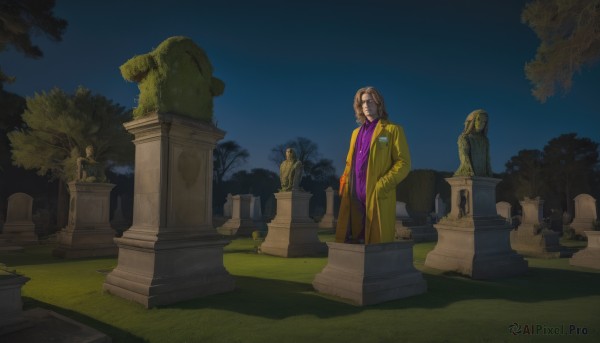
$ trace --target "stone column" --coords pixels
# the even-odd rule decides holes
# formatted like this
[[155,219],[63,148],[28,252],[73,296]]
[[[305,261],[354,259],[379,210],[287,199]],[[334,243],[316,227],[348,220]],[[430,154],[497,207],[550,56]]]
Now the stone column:
[[438,241],[435,247],[426,257],[425,265],[437,269],[457,272],[471,277],[475,279],[491,279],[519,275],[527,273],[527,263],[522,256],[515,253],[510,247],[510,225],[501,217],[497,215],[495,203],[496,203],[495,188],[500,179],[484,177],[453,177],[445,179],[451,186],[451,212],[434,226],[438,232]]
[[324,229],[335,229],[336,223],[336,219],[334,213],[334,200],[335,192],[332,187],[328,187],[325,191],[326,195],[326,212],[323,217],[319,223],[319,228]]
[[68,183],[70,198],[68,225],[57,233],[58,247],[53,250],[52,254],[57,257],[74,258],[101,256],[116,256],[118,252],[117,247],[113,240],[115,233],[110,224],[110,192],[115,185],[106,183],[90,183],[73,181]]
[[275,218],[268,224],[268,232],[264,242],[260,248],[262,253],[285,257],[290,257],[311,256],[324,254],[327,250],[325,244],[320,241],[317,234],[318,228],[313,219],[309,217],[309,199],[313,196],[310,193],[298,190],[274,193],[277,200],[277,213]]
[[140,303],[147,307],[169,304],[205,295],[227,292],[234,289],[234,279],[225,269],[223,263],[223,247],[230,242],[221,238],[212,226],[212,153],[217,141],[224,137],[224,132],[211,125],[186,117],[168,114],[153,114],[124,124],[125,128],[135,136],[136,149],[133,223],[131,228],[115,241],[119,248],[118,265],[107,277],[103,287],[108,292]]

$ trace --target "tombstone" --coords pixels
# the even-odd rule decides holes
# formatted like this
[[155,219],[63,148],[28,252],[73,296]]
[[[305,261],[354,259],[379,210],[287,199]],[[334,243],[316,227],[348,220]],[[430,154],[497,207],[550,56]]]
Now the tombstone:
[[325,191],[326,197],[326,211],[324,215],[320,221],[318,225],[320,229],[332,230],[335,231],[337,221],[334,214],[334,200],[335,192],[332,187],[328,187]]
[[262,219],[261,200],[260,196],[254,196],[251,198],[250,205],[250,216],[252,220],[257,221],[261,221]]
[[277,212],[275,217],[271,222],[267,224],[268,230],[265,240],[260,247],[261,252],[265,254],[286,257],[316,256],[325,254],[327,250],[325,244],[320,241],[317,234],[318,230],[318,226],[313,219],[309,217],[309,200],[313,195],[309,193],[301,190],[291,190],[293,191],[278,192],[274,194],[277,201]]
[[456,176],[445,179],[451,185],[451,209],[449,214],[434,225],[438,233],[438,241],[433,250],[427,254],[425,266],[442,270],[457,272],[475,279],[493,279],[521,275],[527,272],[528,264],[521,255],[516,254],[510,247],[510,233],[511,227],[504,218],[498,216],[495,204],[496,195],[495,191],[496,185],[502,180],[494,178],[479,176]]
[[0,339],[4,335],[16,331],[21,330],[31,325],[24,315],[21,294],[21,287],[31,279],[23,276],[17,275],[0,270]]
[[600,270],[600,231],[586,231],[584,232],[587,239],[587,247],[579,252],[575,253],[569,261],[570,265],[591,268]]
[[124,124],[125,128],[135,137],[135,178],[133,220],[131,228],[125,231],[122,237],[114,239],[119,248],[117,267],[107,275],[103,289],[114,295],[143,304],[147,308],[169,304],[202,296],[232,291],[235,286],[233,277],[228,273],[223,264],[223,247],[230,242],[222,238],[212,226],[212,184],[213,150],[218,140],[224,138],[224,132],[212,125],[189,117],[165,113],[153,113]]
[[435,219],[436,223],[442,218],[446,215],[446,205],[441,197],[439,193],[436,196],[434,201],[435,205]]
[[315,276],[312,285],[318,292],[350,300],[357,305],[370,305],[420,294],[426,292],[427,285],[421,273],[413,266],[413,241],[400,241],[398,242],[371,244],[354,244],[327,242],[329,252],[327,264],[323,270]]
[[30,244],[38,244],[38,238],[35,232],[35,225],[32,219],[32,212],[33,198],[27,194],[23,193],[15,193],[8,197],[8,201],[6,221],[4,224],[2,235],[0,237],[1,238],[10,244],[28,245]]
[[593,197],[587,194],[580,194],[574,198],[575,204],[575,217],[570,225],[577,235],[585,236],[585,231],[593,231],[595,221],[597,220],[596,201]]
[[227,194],[225,205],[224,203],[223,208],[223,216],[226,218],[231,218],[232,216],[232,211],[233,203],[232,194],[230,193]]
[[503,201],[496,203],[496,210],[498,215],[504,218],[505,218],[508,223],[512,224],[512,207],[510,203]]
[[516,230],[511,231],[510,238],[512,249],[525,256],[548,258],[563,257],[570,255],[564,247],[560,246],[558,233],[544,228],[543,221],[543,208],[544,200],[539,198],[531,199],[526,197],[524,200],[520,201],[522,212],[522,217],[521,222]]
[[430,220],[415,220],[409,216],[405,202],[400,202],[396,201],[396,216],[395,229],[396,233],[395,238],[401,240],[412,240],[415,242],[425,242],[437,240],[437,233]]
[[253,231],[257,230],[260,226],[253,220],[252,215],[251,204],[254,197],[250,194],[244,194],[240,195],[236,195],[232,196],[232,211],[231,218],[228,220],[221,226],[217,228],[218,233],[228,236],[237,236],[250,237]]
[[77,258],[103,256],[116,256],[118,252],[117,247],[113,240],[115,233],[110,224],[110,193],[115,184],[73,181],[68,183],[70,195],[68,225],[57,233],[58,247],[51,252],[53,256],[65,258]]

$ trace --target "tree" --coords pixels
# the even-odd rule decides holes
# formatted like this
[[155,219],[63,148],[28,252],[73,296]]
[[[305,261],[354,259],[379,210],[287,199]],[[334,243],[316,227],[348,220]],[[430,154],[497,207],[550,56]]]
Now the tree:
[[234,170],[242,164],[246,162],[249,155],[248,151],[246,149],[242,149],[236,142],[230,140],[219,143],[215,148],[213,153],[214,171],[213,176],[217,185],[221,185],[226,175]]
[[45,92],[26,99],[26,109],[22,116],[26,127],[10,132],[8,136],[12,146],[12,156],[13,164],[29,170],[37,170],[38,175],[48,175],[53,179],[59,179],[59,226],[64,224],[62,204],[66,198],[66,188],[63,184],[75,178],[76,158],[81,156],[87,145],[94,145],[96,160],[109,166],[117,164],[131,164],[133,157],[132,137],[126,132],[122,124],[130,118],[130,113],[101,95],[93,95],[90,90],[80,87],[72,95],[56,88],[47,93]]
[[572,199],[578,194],[592,191],[592,185],[599,162],[598,143],[594,142],[588,138],[578,138],[575,133],[569,133],[550,140],[544,148],[543,153],[544,167],[551,192],[562,197],[562,207],[567,209],[569,213],[573,214],[573,206]]
[[[42,33],[54,41],[61,41],[63,33],[67,26],[66,20],[55,17],[52,11],[55,5],[55,0],[0,0],[0,52],[6,50],[7,46],[12,46],[27,57],[34,58],[39,58],[43,56],[42,50],[31,42],[31,35]],[[8,76],[0,70],[0,90],[5,82],[9,83],[14,81],[14,77]]]
[[522,13],[522,22],[528,24],[534,31],[540,39],[541,43],[537,50],[535,59],[525,65],[525,73],[533,86],[532,95],[542,103],[555,94],[557,86],[566,93],[572,88],[572,78],[575,72],[579,72],[584,65],[590,65],[597,61],[600,56],[600,0],[536,0],[527,4]]
[[543,174],[543,153],[539,150],[521,150],[506,163],[506,176],[511,178],[514,193],[518,199],[523,199],[524,197],[528,197],[532,198],[538,196],[543,196],[544,179]]

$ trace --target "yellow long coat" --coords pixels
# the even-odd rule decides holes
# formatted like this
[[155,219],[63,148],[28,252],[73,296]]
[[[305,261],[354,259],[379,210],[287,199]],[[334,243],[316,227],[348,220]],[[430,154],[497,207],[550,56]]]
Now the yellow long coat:
[[[396,185],[402,181],[408,174],[411,166],[410,155],[403,128],[384,119],[380,119],[374,130],[370,146],[366,182],[366,209],[365,232],[365,244],[385,243],[394,241],[395,230]],[[336,242],[344,243],[347,228],[351,225],[353,238],[357,237],[362,228],[362,223],[359,204],[354,192],[354,171],[353,164],[355,144],[360,127],[352,132],[345,170],[340,179],[340,193],[341,199],[336,230]]]

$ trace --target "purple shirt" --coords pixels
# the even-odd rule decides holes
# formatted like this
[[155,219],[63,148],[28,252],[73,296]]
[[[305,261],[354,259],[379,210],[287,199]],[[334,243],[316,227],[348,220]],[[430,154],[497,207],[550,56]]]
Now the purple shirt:
[[366,121],[361,127],[357,136],[355,147],[354,170],[354,184],[356,188],[356,194],[359,201],[365,206],[366,202],[366,182],[368,162],[371,141],[374,131],[379,119],[376,119],[372,122]]

